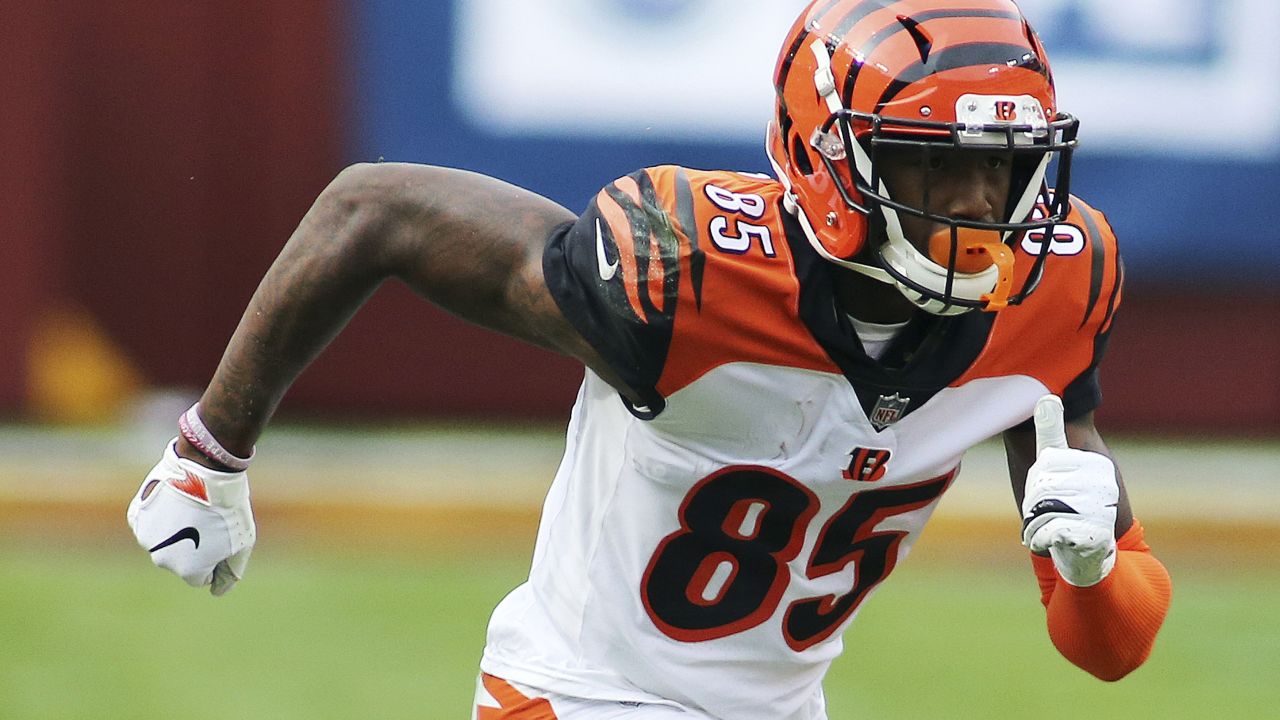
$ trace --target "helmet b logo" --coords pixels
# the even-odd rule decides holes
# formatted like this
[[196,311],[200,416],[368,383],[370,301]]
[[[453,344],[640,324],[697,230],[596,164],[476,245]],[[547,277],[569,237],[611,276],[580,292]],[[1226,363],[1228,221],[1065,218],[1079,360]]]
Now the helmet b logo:
[[844,479],[862,482],[874,482],[879,480],[885,475],[887,463],[892,453],[888,450],[858,447],[853,449],[849,454],[850,462],[848,466],[841,474]]
[[995,118],[1000,121],[1007,122],[1011,122],[1017,120],[1017,104],[1012,101],[1004,100],[995,102]]

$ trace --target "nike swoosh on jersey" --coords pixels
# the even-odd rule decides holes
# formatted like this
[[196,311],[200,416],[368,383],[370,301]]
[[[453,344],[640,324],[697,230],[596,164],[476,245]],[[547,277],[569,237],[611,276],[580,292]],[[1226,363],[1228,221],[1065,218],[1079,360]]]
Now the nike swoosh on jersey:
[[599,274],[602,280],[607,281],[611,280],[616,275],[619,265],[619,260],[615,259],[612,263],[607,262],[606,257],[605,246],[601,224],[599,218],[595,219],[596,233],[596,255]]
[[151,548],[149,552],[153,553],[164,548],[171,546],[183,540],[191,540],[197,550],[200,543],[200,534],[197,528],[189,526],[181,529],[168,538]]

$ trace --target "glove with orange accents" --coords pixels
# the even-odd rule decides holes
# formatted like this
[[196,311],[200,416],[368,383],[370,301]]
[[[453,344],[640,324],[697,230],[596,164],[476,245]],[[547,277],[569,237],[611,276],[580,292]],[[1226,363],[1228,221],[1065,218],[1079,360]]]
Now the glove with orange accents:
[[1034,412],[1038,458],[1029,470],[1022,507],[1023,521],[1022,541],[1033,553],[1050,555],[1058,572],[1067,583],[1079,587],[1094,586],[1110,573],[1116,561],[1115,525],[1119,490],[1114,463],[1103,454],[1067,447],[1062,400],[1054,395],[1046,395],[1037,402]]
[[127,508],[127,521],[140,545],[149,552],[153,563],[176,574],[193,587],[209,586],[212,595],[224,595],[243,577],[256,537],[256,529],[250,504],[246,472],[219,472],[176,455],[176,438],[168,443],[159,462],[149,473]]

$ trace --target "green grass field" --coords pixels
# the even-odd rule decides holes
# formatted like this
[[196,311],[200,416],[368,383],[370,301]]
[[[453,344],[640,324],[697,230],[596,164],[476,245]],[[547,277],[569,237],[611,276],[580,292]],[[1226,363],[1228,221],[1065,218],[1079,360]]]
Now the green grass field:
[[[488,615],[504,593],[523,579],[532,548],[536,511],[561,453],[563,428],[274,430],[254,471],[260,539],[246,583],[217,600],[152,567],[124,526],[124,505],[170,430],[153,439],[137,427],[92,431],[0,426],[0,720],[179,720],[467,719]],[[864,607],[827,682],[831,720],[1010,719],[1023,720],[1280,719],[1280,496],[1276,489],[1280,442],[1177,442],[1156,440],[1123,442],[1118,452],[1152,544],[1175,578],[1174,606],[1149,663],[1118,684],[1097,682],[1060,658],[1048,640],[1035,582],[1017,533],[1000,446],[988,442],[968,453],[964,472],[910,558]],[[1230,468],[1229,481],[1205,488],[1204,467]]]
[[[123,531],[101,540],[23,541],[11,533],[0,538],[0,719],[61,718],[272,718],[468,718],[485,623],[492,607],[524,574],[530,547],[519,542],[463,553],[456,548],[366,544],[357,550],[278,538],[259,546],[247,581],[225,598],[211,599],[152,567]],[[1032,576],[1014,542],[1008,555],[960,562],[945,548],[947,536],[927,533],[917,552],[864,608],[827,683],[832,720],[944,718],[1097,719],[1280,718],[1279,570],[1256,561],[1237,568],[1210,558],[1163,553],[1177,583],[1174,607],[1150,663],[1117,685],[1097,682],[1062,661],[1048,642]]]

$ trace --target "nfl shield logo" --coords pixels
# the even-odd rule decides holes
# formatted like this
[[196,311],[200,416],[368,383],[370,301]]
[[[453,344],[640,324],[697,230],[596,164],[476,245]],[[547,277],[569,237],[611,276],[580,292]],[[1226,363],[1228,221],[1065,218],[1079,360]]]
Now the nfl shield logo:
[[911,400],[909,397],[901,397],[896,392],[890,396],[881,395],[870,414],[869,419],[876,430],[880,431],[899,420],[904,413]]

